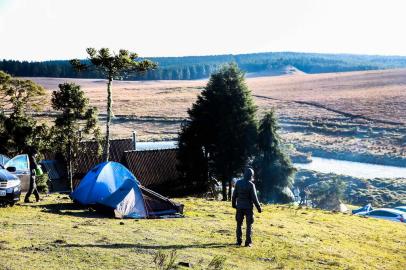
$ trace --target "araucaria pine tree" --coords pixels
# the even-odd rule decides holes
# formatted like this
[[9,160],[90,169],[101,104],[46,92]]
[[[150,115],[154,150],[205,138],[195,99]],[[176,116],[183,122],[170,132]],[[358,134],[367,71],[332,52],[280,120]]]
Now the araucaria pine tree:
[[99,50],[92,48],[87,48],[87,52],[89,56],[88,61],[83,63],[78,59],[71,60],[71,63],[76,70],[80,71],[92,68],[101,73],[107,80],[107,109],[106,132],[106,136],[103,154],[104,161],[109,161],[110,141],[110,125],[113,114],[112,109],[112,86],[113,80],[121,79],[131,74],[139,72],[145,72],[152,69],[156,69],[157,65],[149,60],[139,60],[138,54],[121,49],[118,54],[113,53],[112,54],[108,48],[102,48]]
[[216,178],[222,182],[223,201],[231,197],[231,187],[227,193],[227,184],[230,188],[232,178],[238,176],[246,165],[248,160],[255,151],[256,135],[257,130],[256,111],[251,94],[244,80],[244,75],[234,63],[221,68],[218,72],[211,75],[209,82],[198,98],[196,102],[188,112],[190,120],[183,127],[179,139],[180,149],[179,154],[180,168],[187,169],[183,171],[185,179],[192,181],[195,176],[203,178],[207,167],[206,179],[208,180],[209,175]]
[[279,126],[274,111],[271,111],[266,113],[260,123],[258,134],[258,152],[254,161],[254,166],[257,173],[256,177],[258,181],[258,189],[260,192],[260,197],[262,201],[267,202],[287,203],[293,200],[290,189],[294,182],[295,168],[294,168],[288,155],[283,151],[278,133]]

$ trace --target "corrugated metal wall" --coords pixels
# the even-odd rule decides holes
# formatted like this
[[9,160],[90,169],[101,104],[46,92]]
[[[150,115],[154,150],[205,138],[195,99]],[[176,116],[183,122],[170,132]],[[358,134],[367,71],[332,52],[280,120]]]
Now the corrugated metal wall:
[[[145,187],[152,187],[161,191],[165,191],[172,188],[176,188],[179,184],[179,174],[177,170],[177,149],[172,147],[172,149],[157,149],[147,150],[159,146],[159,142],[155,143],[150,143],[150,146],[145,148],[145,150],[137,151],[133,150],[133,143],[131,139],[122,139],[120,140],[111,140],[110,151],[110,160],[121,163],[127,167]],[[74,167],[73,186],[76,187],[89,170],[102,161],[102,157],[97,155],[97,144],[93,142],[84,142],[83,151],[79,153],[73,165]],[[60,182],[67,186],[66,172]],[[63,170],[67,168],[63,164],[59,164]]]
[[[96,165],[102,162],[102,156],[97,154],[97,144],[94,142],[84,142],[84,151],[78,154],[77,158],[75,160],[74,177],[74,188],[79,184],[81,179],[86,175],[86,173]],[[118,139],[110,141],[110,161],[121,162],[123,161],[123,157],[124,151],[131,150],[133,149],[133,144],[131,139]]]
[[143,185],[147,187],[156,186],[177,180],[179,178],[179,174],[176,167],[177,161],[176,154],[178,149],[167,149],[165,150],[156,150],[134,151],[128,151],[124,152],[124,163],[127,167],[136,177],[141,183]]

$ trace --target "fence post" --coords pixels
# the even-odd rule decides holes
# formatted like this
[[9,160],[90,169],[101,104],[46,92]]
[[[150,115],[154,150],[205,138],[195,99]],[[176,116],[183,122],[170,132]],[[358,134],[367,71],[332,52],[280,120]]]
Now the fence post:
[[134,150],[136,150],[136,140],[137,142],[136,137],[136,131],[134,130],[132,134],[133,149]]

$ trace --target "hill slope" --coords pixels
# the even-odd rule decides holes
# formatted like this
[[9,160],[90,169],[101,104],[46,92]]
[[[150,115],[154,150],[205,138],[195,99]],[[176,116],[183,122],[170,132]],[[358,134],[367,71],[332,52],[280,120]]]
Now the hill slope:
[[[324,73],[398,68],[406,67],[406,57],[398,56],[381,56],[337,54],[298,53],[291,52],[268,52],[248,54],[175,57],[154,57],[148,58],[159,64],[159,68],[153,71],[128,77],[127,80],[189,80],[200,79],[209,77],[212,72],[218,69],[223,65],[232,62],[238,64],[241,69],[248,73],[275,73],[287,66],[292,66],[306,73]],[[3,70],[15,76],[44,77],[57,77],[64,78],[68,77],[83,78],[103,78],[97,71],[89,71],[78,73],[74,71],[67,60],[55,61],[33,62],[24,62],[9,60],[0,61],[0,70]]]
[[254,238],[255,247],[251,248],[234,247],[234,212],[229,203],[190,198],[178,200],[185,204],[186,218],[159,220],[124,220],[108,219],[86,210],[77,209],[66,196],[53,194],[39,204],[25,204],[10,208],[0,208],[0,229],[2,233],[0,241],[1,254],[0,259],[0,269],[154,269],[153,258],[158,249],[167,252],[177,249],[177,262],[189,262],[196,266],[200,264],[206,266],[214,256],[225,256],[227,269],[403,269],[406,264],[406,252],[405,225],[382,220],[368,219],[336,213],[274,205],[264,207],[264,213],[256,215]]
[[283,67],[273,69],[256,72],[252,72],[246,73],[245,77],[248,78],[262,77],[275,76],[294,75],[302,75],[307,74],[293,66],[289,65],[286,66],[281,66]]

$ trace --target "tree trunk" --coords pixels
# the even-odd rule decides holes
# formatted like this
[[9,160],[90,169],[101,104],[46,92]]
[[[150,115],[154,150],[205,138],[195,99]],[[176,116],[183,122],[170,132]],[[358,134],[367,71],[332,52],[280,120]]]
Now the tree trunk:
[[73,183],[72,166],[72,145],[70,140],[69,139],[68,146],[68,154],[67,167],[69,186],[70,191],[73,192]]
[[227,184],[226,180],[222,179],[222,199],[223,201],[227,201]]
[[228,180],[228,188],[229,186],[228,193],[228,200],[231,200],[232,196],[232,180],[230,180],[232,179]]
[[110,127],[112,115],[112,83],[113,79],[110,77],[109,79],[108,77],[107,92],[107,112],[106,129],[106,133],[104,149],[103,158],[104,161],[107,162],[109,161],[110,149]]

